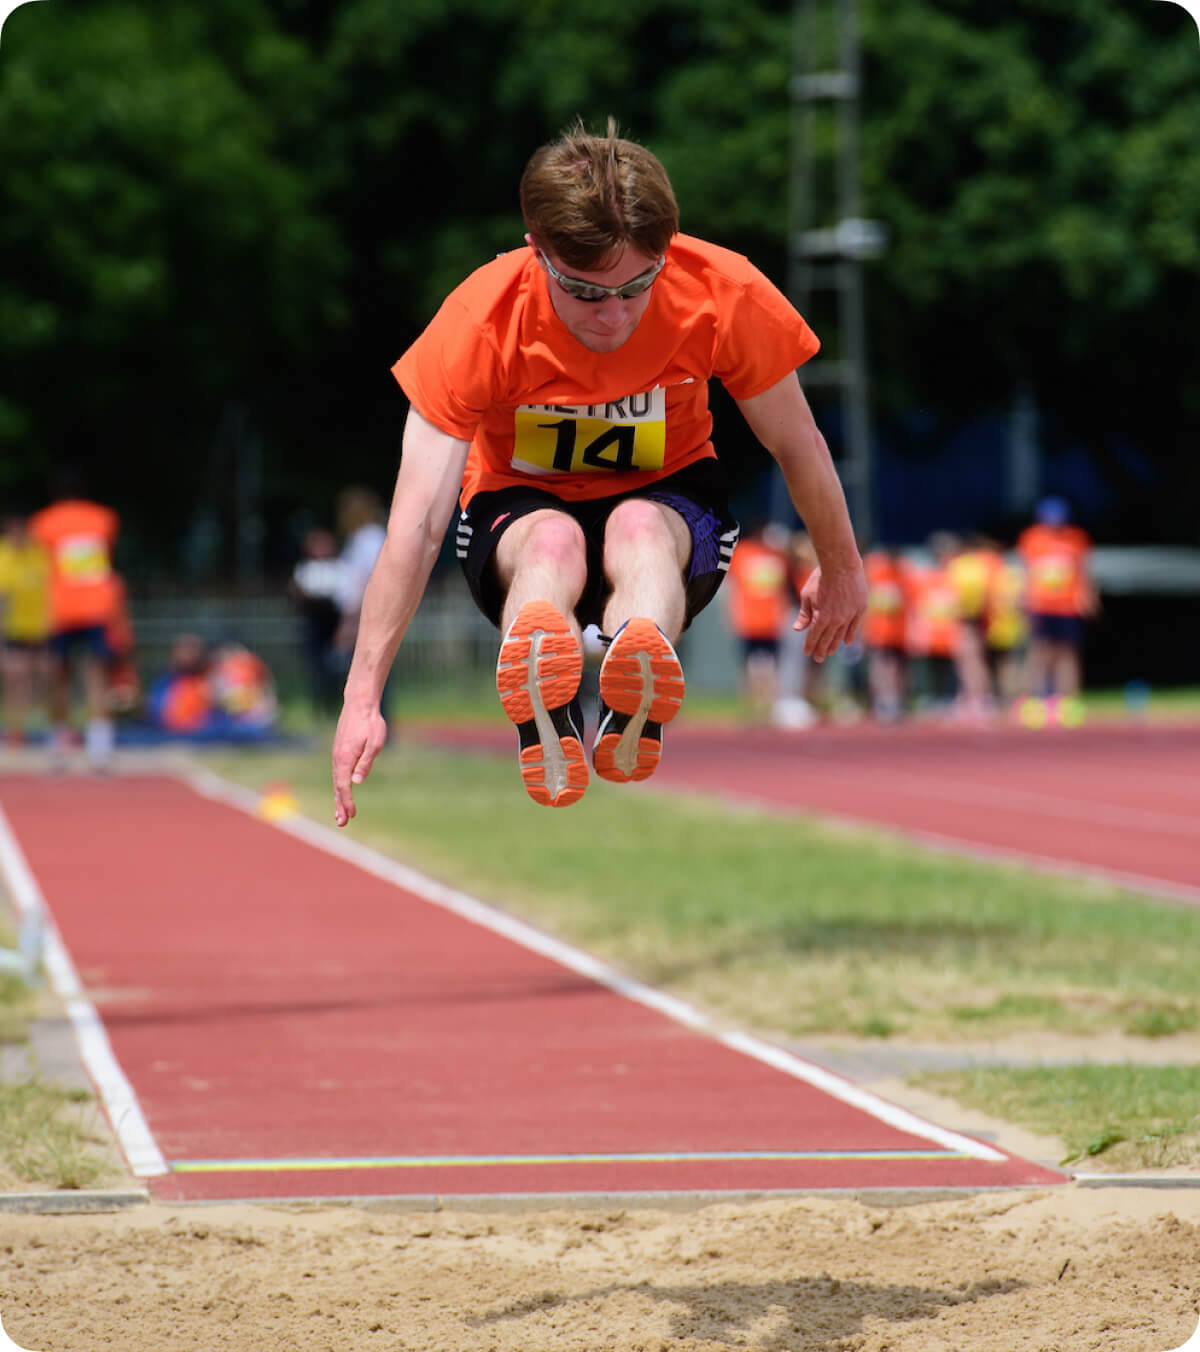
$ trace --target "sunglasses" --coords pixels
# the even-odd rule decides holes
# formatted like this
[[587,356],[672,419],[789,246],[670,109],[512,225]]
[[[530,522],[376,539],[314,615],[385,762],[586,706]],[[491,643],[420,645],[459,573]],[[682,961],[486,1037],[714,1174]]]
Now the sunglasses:
[[598,302],[610,297],[626,300],[642,295],[647,291],[665,264],[665,254],[661,255],[653,267],[620,286],[611,287],[593,283],[562,274],[557,270],[543,251],[538,250],[538,254],[550,274],[565,293],[575,299],[586,302]]

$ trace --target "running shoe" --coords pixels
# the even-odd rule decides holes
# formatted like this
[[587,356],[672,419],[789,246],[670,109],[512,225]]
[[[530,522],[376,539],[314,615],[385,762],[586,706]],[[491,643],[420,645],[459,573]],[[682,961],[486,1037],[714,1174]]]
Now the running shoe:
[[678,713],[686,691],[682,669],[672,644],[652,620],[635,617],[624,624],[614,636],[599,672],[599,722],[593,747],[593,765],[600,778],[619,783],[644,780],[656,770],[662,751],[662,726]]
[[548,602],[530,602],[523,607],[502,640],[497,667],[497,688],[505,713],[518,729],[520,768],[528,794],[543,806],[564,807],[579,801],[588,785],[588,772],[583,746],[583,715],[577,694],[583,666],[581,647],[565,617]]

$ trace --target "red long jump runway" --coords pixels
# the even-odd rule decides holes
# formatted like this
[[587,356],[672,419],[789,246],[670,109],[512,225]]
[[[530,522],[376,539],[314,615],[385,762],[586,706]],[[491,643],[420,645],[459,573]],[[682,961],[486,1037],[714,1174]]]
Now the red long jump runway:
[[756,1191],[883,1187],[987,1187],[1062,1182],[1060,1175],[920,1120],[777,1048],[738,1034],[715,1034],[692,1009],[621,978],[580,953],[298,817],[276,826],[258,818],[234,793],[209,785],[205,791],[165,775],[0,779],[0,844],[10,890],[41,893],[57,928],[48,956],[127,1154],[160,1199]]
[[[1107,878],[1133,888],[1200,904],[1200,725],[1096,724],[1077,729],[971,728],[915,722],[885,728],[870,724],[796,732],[689,723],[685,714],[666,731],[664,756],[652,787],[713,794],[748,804],[885,826],[929,844],[1018,861],[1036,867]],[[512,755],[512,731],[506,726],[484,732],[439,728],[424,734],[437,744],[466,748],[479,744]]]

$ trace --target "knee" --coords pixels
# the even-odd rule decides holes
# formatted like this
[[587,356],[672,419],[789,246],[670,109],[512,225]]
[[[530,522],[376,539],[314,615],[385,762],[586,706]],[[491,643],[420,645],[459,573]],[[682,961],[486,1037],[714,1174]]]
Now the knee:
[[613,510],[608,519],[605,532],[605,562],[631,554],[642,554],[647,551],[676,552],[674,540],[663,510],[656,503],[643,499],[628,499]]
[[522,546],[522,562],[527,566],[550,568],[560,573],[584,569],[586,562],[586,545],[581,526],[571,518],[556,515],[532,524]]

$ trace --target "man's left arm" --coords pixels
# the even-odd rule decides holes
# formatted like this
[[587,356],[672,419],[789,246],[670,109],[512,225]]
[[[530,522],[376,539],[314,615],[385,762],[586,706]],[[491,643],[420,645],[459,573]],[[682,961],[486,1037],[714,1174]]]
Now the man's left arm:
[[791,500],[805,525],[817,554],[818,566],[804,586],[795,629],[808,631],[804,651],[819,662],[855,638],[866,608],[867,585],[842,487],[824,438],[817,426],[794,371],[761,394],[736,402],[752,431],[780,466]]

